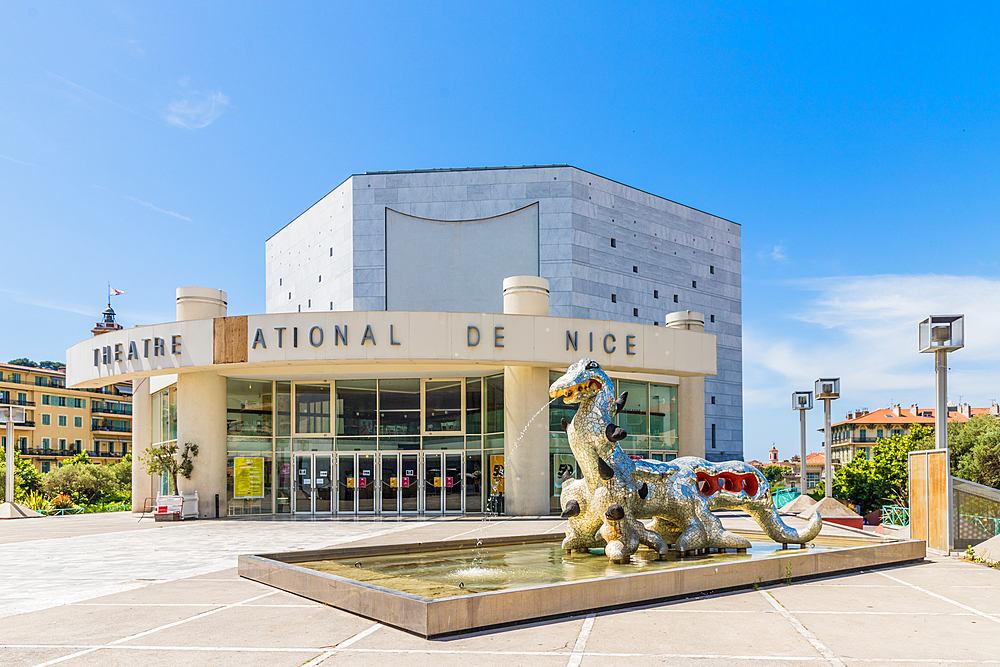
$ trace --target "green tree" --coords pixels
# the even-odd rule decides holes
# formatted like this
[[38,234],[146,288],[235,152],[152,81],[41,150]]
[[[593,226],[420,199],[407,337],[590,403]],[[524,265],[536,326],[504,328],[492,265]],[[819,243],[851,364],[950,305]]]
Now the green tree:
[[[26,459],[22,459],[19,453],[15,448],[14,453],[14,489],[15,501],[19,502],[28,495],[38,493],[42,488],[42,476],[35,468],[32,462]],[[4,485],[6,484],[6,456],[4,447],[0,447],[0,494],[5,493]]]
[[773,488],[778,488],[784,485],[784,478],[788,471],[784,467],[776,465],[766,465],[761,471],[768,483]]
[[8,363],[14,365],[29,367],[37,368],[39,364],[26,358],[18,358],[9,361]]
[[149,474],[166,475],[168,480],[168,495],[176,495],[178,491],[177,476],[182,475],[189,480],[193,469],[193,457],[198,456],[198,444],[186,443],[179,459],[177,443],[172,443],[150,447],[142,455],[143,470]]
[[[119,462],[109,466],[115,478],[119,495],[131,497],[132,471],[132,455],[130,451]],[[123,497],[122,500],[128,499]]]
[[92,462],[89,456],[85,452],[81,451],[76,453],[73,457],[63,462],[63,466],[70,465],[92,464]]
[[87,464],[77,464],[75,465],[65,465],[46,474],[44,480],[44,487],[46,492],[53,495],[69,495],[77,504],[92,504],[100,502],[106,502],[117,499],[119,491],[119,484],[110,466]]
[[38,363],[38,367],[42,369],[53,370],[58,371],[62,370],[66,368],[66,364],[61,362],[51,361],[42,361]]
[[885,504],[906,504],[908,485],[908,453],[912,451],[934,448],[933,429],[916,424],[909,435],[898,435],[877,440],[871,458],[856,456],[838,470],[833,482],[834,497],[845,499],[860,506],[864,515],[879,508]]

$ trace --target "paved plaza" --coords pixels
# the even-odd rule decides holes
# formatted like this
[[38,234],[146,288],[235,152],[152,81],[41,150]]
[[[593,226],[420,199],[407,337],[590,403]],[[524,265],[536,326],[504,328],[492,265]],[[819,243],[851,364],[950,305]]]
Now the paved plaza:
[[[607,666],[625,663],[679,665],[903,665],[1000,664],[1000,571],[946,557],[929,557],[925,563],[732,593],[643,606],[439,639],[427,640],[236,576],[238,554],[317,548],[345,543],[372,544],[561,531],[558,518],[498,519],[222,520],[159,524],[122,513],[1,522],[0,533],[0,666],[85,665],[268,665],[514,665]],[[725,522],[743,523],[738,516]]]

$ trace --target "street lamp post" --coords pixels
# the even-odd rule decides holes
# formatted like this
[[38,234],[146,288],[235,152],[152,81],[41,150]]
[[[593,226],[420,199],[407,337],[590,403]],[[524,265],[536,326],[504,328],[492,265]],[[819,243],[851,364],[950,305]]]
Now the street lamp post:
[[14,504],[14,423],[24,423],[26,414],[25,408],[18,406],[0,406],[0,421],[6,422],[5,473],[5,503]]
[[964,344],[964,315],[948,315],[946,316],[930,316],[919,323],[919,352],[924,353],[934,352],[935,356],[935,444],[937,449],[946,449],[948,445],[947,420],[947,352],[963,348]]
[[798,410],[800,415],[800,495],[805,495],[806,487],[807,473],[806,460],[807,456],[806,433],[806,411],[813,408],[813,392],[793,392],[792,397],[792,406],[794,410]]
[[824,456],[824,464],[825,498],[832,498],[832,456],[831,445],[832,441],[831,426],[831,402],[840,396],[840,378],[820,378],[815,383],[815,397],[824,401],[824,433],[825,437]]

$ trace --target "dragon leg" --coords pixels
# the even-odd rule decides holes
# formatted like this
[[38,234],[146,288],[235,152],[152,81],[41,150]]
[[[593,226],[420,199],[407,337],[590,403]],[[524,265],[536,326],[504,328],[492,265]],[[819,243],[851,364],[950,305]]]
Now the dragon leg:
[[652,524],[647,528],[661,537],[667,545],[676,544],[681,532],[674,523],[669,522],[661,517],[654,517]]
[[813,514],[805,528],[797,530],[785,524],[777,513],[773,506],[769,504],[749,505],[743,508],[761,526],[771,539],[779,543],[804,544],[814,539],[819,533],[822,528],[822,519],[817,512]]
[[721,522],[708,508],[707,503],[699,503],[695,509],[695,514],[705,529],[707,543],[703,547],[746,549],[752,544],[745,538],[729,531],[724,528]]

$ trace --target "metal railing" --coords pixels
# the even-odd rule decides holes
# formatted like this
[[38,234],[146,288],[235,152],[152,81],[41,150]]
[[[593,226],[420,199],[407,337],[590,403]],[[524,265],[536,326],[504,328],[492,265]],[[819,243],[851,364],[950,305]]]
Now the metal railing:
[[897,526],[905,526],[909,525],[909,510],[907,507],[887,505],[881,508],[882,513],[881,518],[882,523]]
[[43,509],[38,511],[46,516],[63,515],[83,514],[86,510],[82,507],[69,507],[71,508],[49,509]]
[[798,497],[800,494],[798,487],[787,487],[773,490],[772,495],[775,507],[779,508]]
[[91,413],[99,413],[132,416],[132,406],[128,405],[123,407],[113,407],[106,405],[98,405],[92,402]]
[[19,399],[12,399],[0,396],[0,404],[7,405],[21,406],[34,407],[36,402]]
[[953,502],[953,549],[962,550],[969,546],[974,545],[1000,534],[1000,490],[952,476]]
[[91,431],[106,432],[110,432],[131,433],[131,426],[117,426],[109,424],[92,424]]

